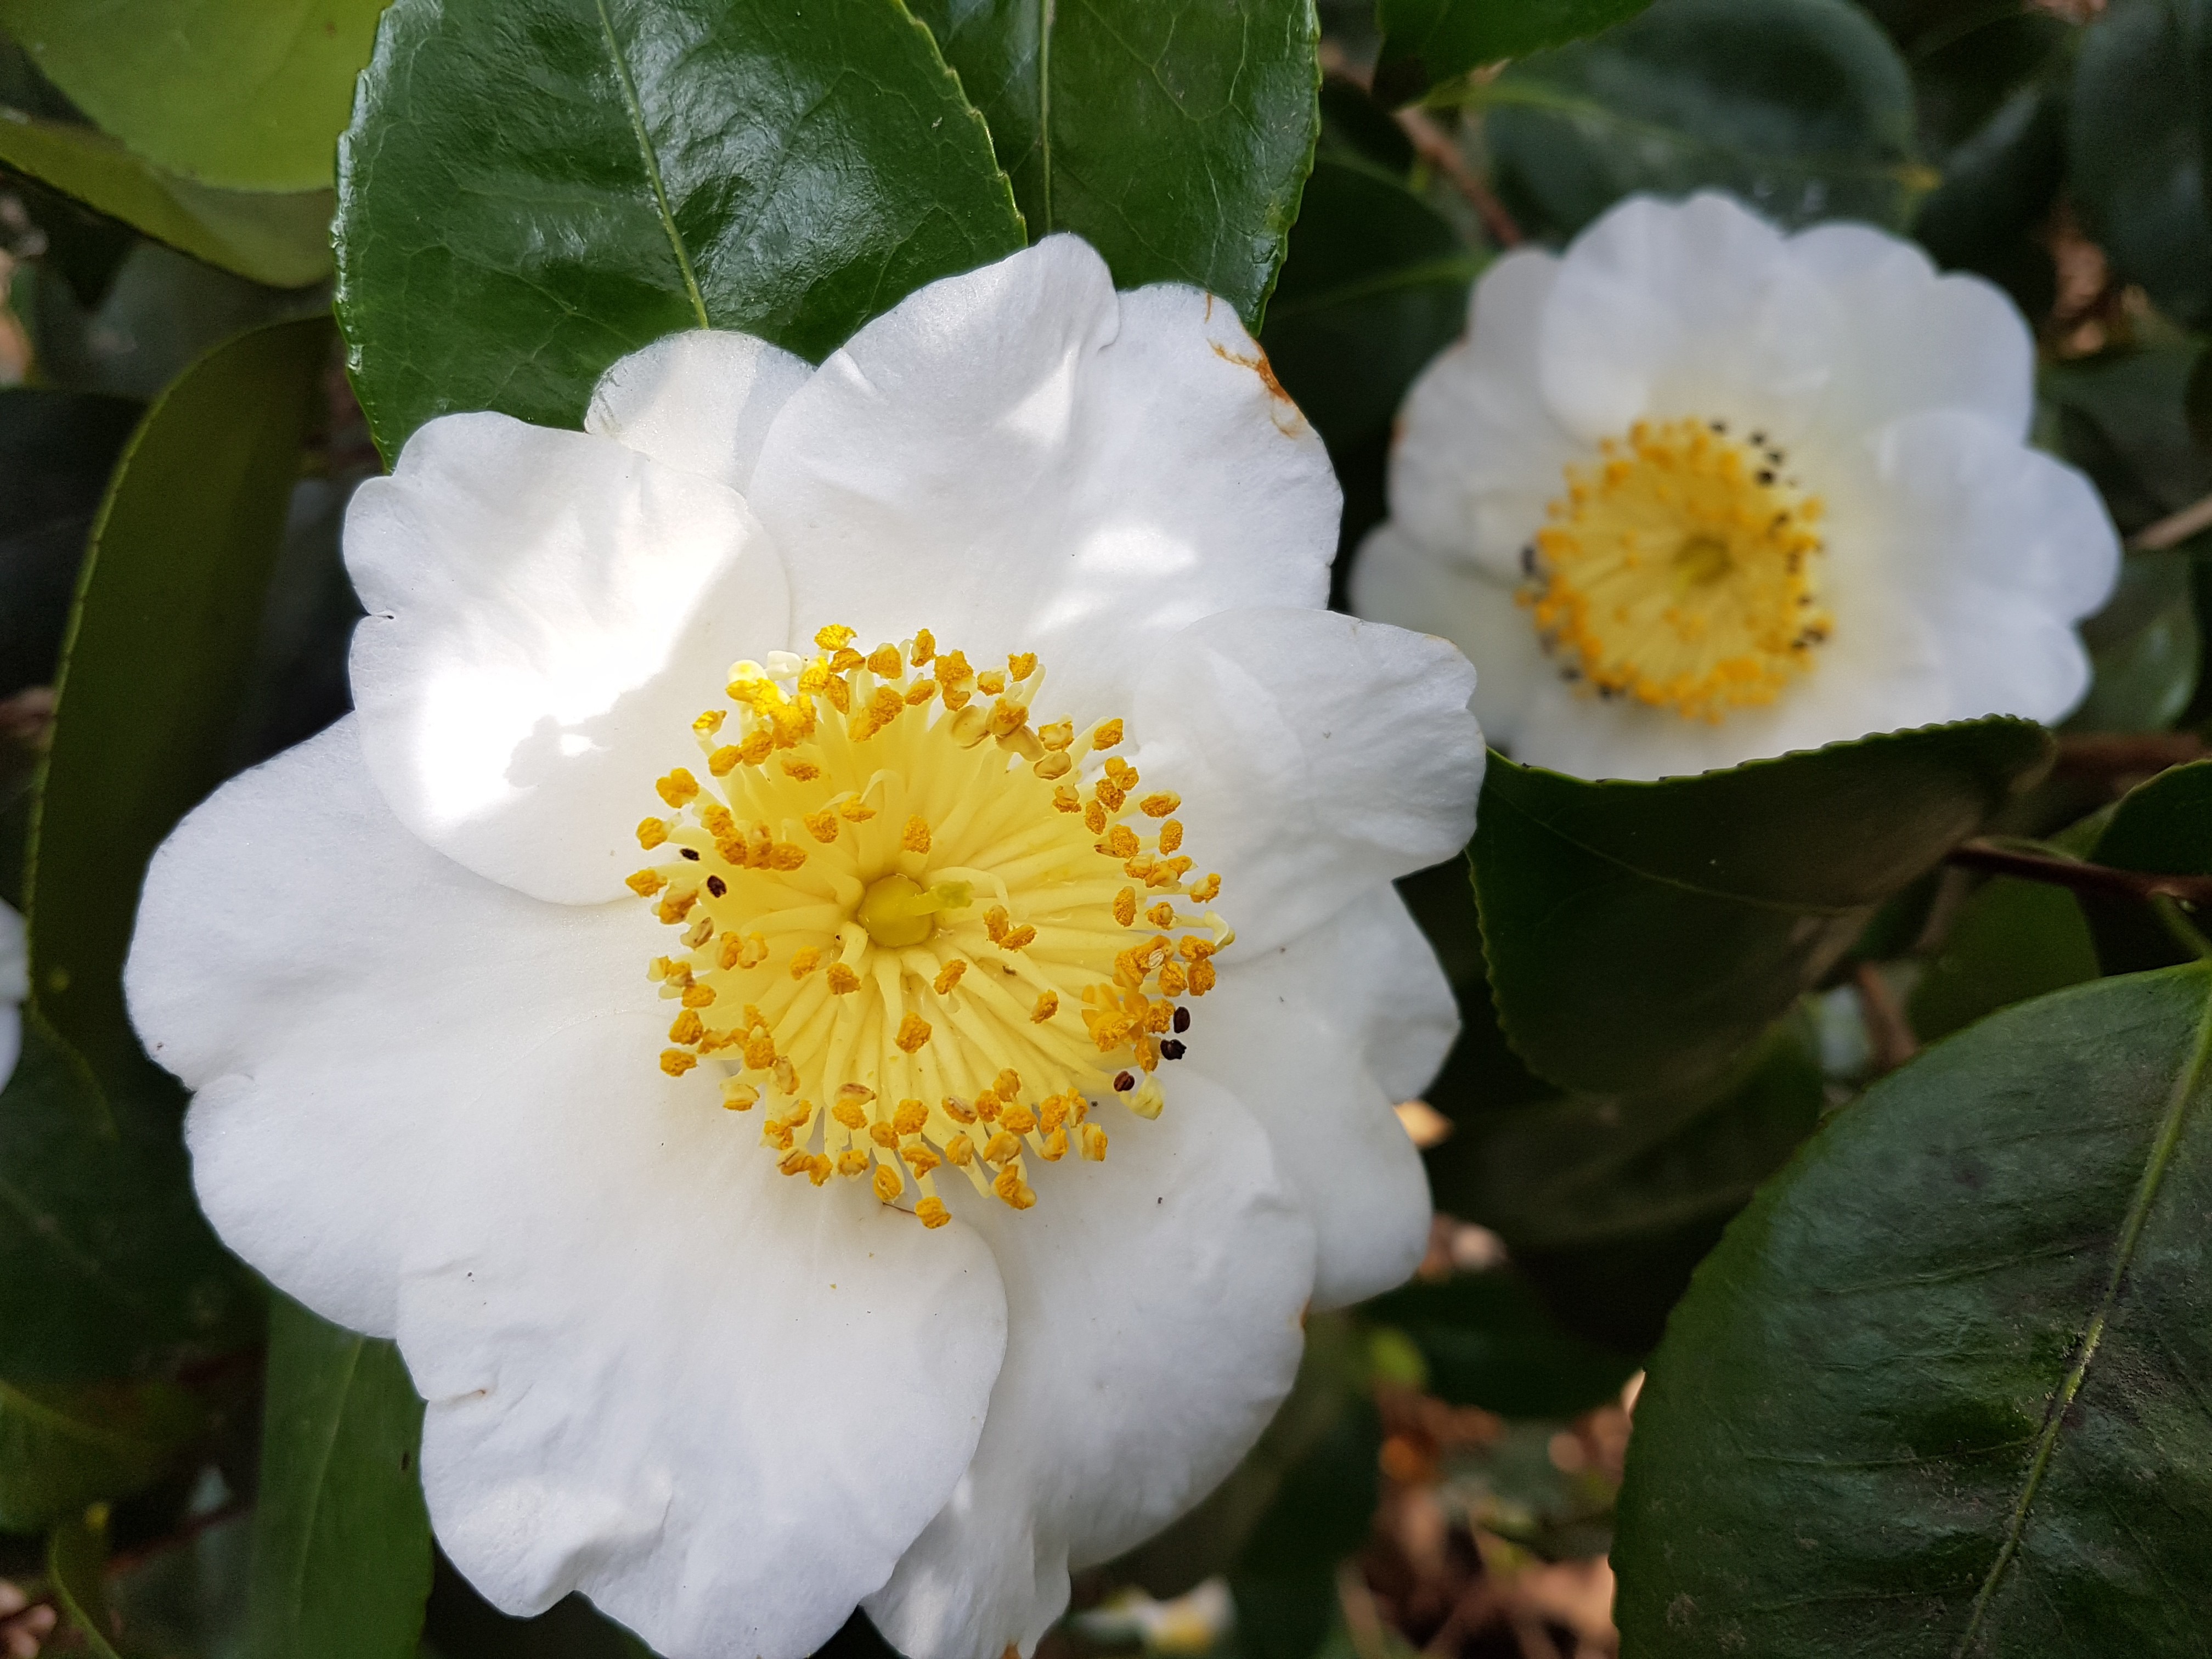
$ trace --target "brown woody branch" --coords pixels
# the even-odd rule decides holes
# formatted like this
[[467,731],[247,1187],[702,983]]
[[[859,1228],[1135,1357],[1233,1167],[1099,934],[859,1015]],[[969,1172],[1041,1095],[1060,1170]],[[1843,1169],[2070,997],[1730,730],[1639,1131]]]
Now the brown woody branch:
[[1978,838],[1953,849],[1947,861],[1958,866],[2063,886],[2076,891],[2148,901],[2160,897],[2171,898],[2191,908],[2212,906],[2212,877],[2135,872],[2010,847]]

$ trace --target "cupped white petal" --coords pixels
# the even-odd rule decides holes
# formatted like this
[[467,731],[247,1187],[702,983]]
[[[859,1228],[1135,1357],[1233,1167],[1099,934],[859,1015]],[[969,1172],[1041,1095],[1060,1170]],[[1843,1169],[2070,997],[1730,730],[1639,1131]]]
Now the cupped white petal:
[[1086,720],[1117,712],[1155,649],[1191,620],[1231,606],[1323,602],[1341,499],[1320,441],[1282,392],[1230,307],[1194,289],[1163,285],[1116,296],[1099,256],[1074,237],[1055,236],[992,266],[927,287],[864,329],[786,404],[769,431],[749,497],[790,561],[798,633],[834,622],[858,628],[864,647],[929,627],[982,665],[1014,651],[1038,651],[1050,671],[1046,702]]
[[1542,397],[1540,348],[1545,310],[1559,276],[1559,260],[1539,251],[1523,250],[1506,255],[1487,268],[1471,295],[1468,332],[1425,368],[1409,392],[1393,437],[1389,486],[1392,519],[1420,542],[1479,561],[1498,576],[1517,577],[1521,550],[1544,521],[1546,502],[1560,489],[1566,465],[1588,455],[1588,445],[1562,427]]
[[994,1659],[1011,1644],[1026,1654],[1066,1605],[1069,1571],[1110,1558],[1156,1531],[1216,1486],[1256,1438],[1292,1382],[1302,1346],[1301,1315],[1313,1281],[1314,1232],[1275,1169],[1267,1137],[1235,1097],[1200,1074],[1179,1074],[1163,1117],[1115,1128],[1105,1164],[1036,1170],[1037,1206],[1022,1214],[984,1205],[963,1212],[993,1243],[1006,1286],[1010,1328],[1006,1357],[973,1466],[866,1610],[892,1645],[915,1659]]
[[1350,598],[1354,612],[1370,620],[1437,635],[1450,641],[1474,665],[1477,676],[1471,707],[1489,741],[1510,748],[1529,699],[1541,683],[1556,678],[1556,666],[1547,658],[1526,608],[1516,601],[1515,586],[1465,559],[1423,545],[1389,521],[1371,532],[1358,550],[1351,576]]
[[1641,416],[1723,416],[1789,442],[1802,432],[1832,372],[1840,319],[1821,282],[1790,256],[1781,233],[1727,197],[1705,192],[1679,204],[1633,196],[1611,210],[1571,243],[1541,314],[1540,374],[1546,402],[1564,427],[1589,443],[1620,435]]
[[364,753],[392,810],[423,840],[472,870],[539,898],[583,904],[617,896],[637,857],[632,834],[660,772],[694,757],[688,724],[717,692],[731,661],[781,647],[789,632],[789,602],[781,561],[741,498],[728,488],[599,437],[535,428],[495,414],[434,420],[411,437],[392,477],[364,483],[349,507],[344,548],[349,568],[368,614],[355,632],[350,667]]
[[[1358,1301],[1401,1283],[1421,1261],[1430,1230],[1431,1200],[1421,1159],[1393,1109],[1403,1096],[1385,1088],[1368,1060],[1393,1037],[1371,1014],[1380,987],[1358,982],[1361,969],[1374,969],[1435,1009],[1426,994],[1441,986],[1447,1011],[1451,999],[1426,942],[1398,935],[1377,901],[1395,902],[1393,890],[1385,884],[1346,905],[1338,916],[1272,951],[1229,953],[1218,985],[1197,1006],[1185,1059],[1170,1086],[1193,1069],[1237,1094],[1268,1133],[1276,1161],[1314,1225],[1317,1243],[1313,1303],[1325,1309]],[[1412,1055],[1386,1055],[1401,1078],[1422,1071]],[[1413,1041],[1440,1061],[1442,1051],[1420,1030]],[[1456,1017],[1447,1016],[1444,1044],[1456,1032]],[[1410,943],[1410,960],[1390,960]]]
[[[1361,1059],[1395,1103],[1418,1096],[1435,1079],[1461,1030],[1456,999],[1436,954],[1395,885],[1384,884],[1359,896],[1291,948],[1310,996],[1330,1010],[1336,1023],[1356,1034]],[[1455,860],[1455,867],[1464,875],[1464,860]]]
[[1841,323],[1831,377],[1819,400],[1817,424],[1838,441],[1856,438],[1893,419],[1924,410],[1952,409],[1979,415],[2016,444],[2025,439],[2033,406],[2034,345],[2028,327],[2012,301],[1991,283],[1969,274],[1941,275],[1917,246],[1863,224],[1835,223],[1814,227],[1789,239],[1789,256],[1822,284],[1837,307]]
[[1307,931],[1368,886],[1441,860],[1471,836],[1485,754],[1481,731],[1468,708],[1476,676],[1449,641],[1329,611],[1269,608],[1224,612],[1190,627],[1169,646],[1136,696],[1137,763],[1146,781],[1179,792],[1190,854],[1224,875],[1223,905],[1244,946],[1262,951]]
[[378,1335],[393,1333],[401,1254],[436,1210],[428,1176],[441,1161],[445,1125],[506,1063],[520,1017],[551,1024],[611,1008],[658,1006],[643,972],[664,932],[641,905],[585,908],[545,905],[477,877],[423,845],[390,814],[362,758],[358,720],[350,718],[229,782],[190,815],[158,851],[149,870],[124,982],[133,1021],[149,1054],[197,1092],[185,1127],[199,1201],[228,1245],[285,1291],[326,1317]]
[[673,468],[703,475],[743,494],[748,487],[769,426],[786,402],[814,373],[804,360],[750,335],[725,331],[701,330],[669,336],[619,360],[606,371],[594,389],[584,424],[586,432],[612,440]]
[[506,1611],[529,1613],[578,1589],[670,1659],[797,1659],[825,1643],[945,1504],[975,1453],[1006,1340],[1006,1301],[985,1241],[958,1223],[931,1232],[879,1203],[863,1182],[839,1181],[824,1191],[781,1175],[750,1118],[726,1111],[704,1073],[672,1081],[654,1066],[660,1019],[635,1015],[578,1022],[504,1054],[500,1073],[456,1125],[439,1224],[416,1248],[401,1291],[398,1342],[427,1405],[422,1455],[424,1489],[441,1543],[472,1583]]

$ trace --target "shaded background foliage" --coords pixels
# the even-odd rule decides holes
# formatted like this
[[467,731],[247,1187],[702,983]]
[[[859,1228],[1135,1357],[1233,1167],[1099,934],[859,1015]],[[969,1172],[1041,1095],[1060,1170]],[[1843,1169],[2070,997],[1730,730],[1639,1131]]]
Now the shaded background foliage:
[[[1197,282],[1235,304],[1328,446],[1345,485],[1344,558],[1379,517],[1392,417],[1413,375],[1462,328],[1468,285],[1502,248],[1561,242],[1628,191],[1729,188],[1782,223],[1866,218],[2013,295],[2042,350],[2037,439],[2093,477],[2130,550],[2117,596],[2087,627],[2096,684],[2061,732],[2002,720],[1887,737],[1661,785],[1589,784],[1493,760],[1470,859],[1403,884],[1460,996],[1466,1032],[1409,1121],[1443,1213],[1417,1280],[1357,1310],[1312,1318],[1297,1389],[1243,1466],[1168,1534],[1081,1579],[1063,1650],[1215,1646],[1263,1659],[1483,1656],[2197,1653],[2212,1623],[2212,1462],[2203,1394],[2206,947],[2195,918],[2212,893],[2212,689],[2203,676],[2212,531],[2212,214],[2206,199],[2212,15],[2183,0],[1233,0],[1129,9],[991,0],[294,0],[287,30],[245,0],[0,0],[0,894],[31,915],[25,1057],[0,1098],[0,1637],[139,1659],[576,1659],[645,1651],[579,1600],[522,1621],[488,1608],[434,1552],[413,1465],[421,1409],[397,1355],[276,1297],[222,1251],[192,1206],[177,1129],[183,1101],[121,1023],[118,969],[145,857],[210,787],[343,713],[353,599],[336,551],[346,496],[426,417],[478,406],[573,426],[605,364],[671,328],[747,327],[816,359],[913,288],[1063,228],[1091,239],[1123,283]],[[1234,1597],[1235,1629],[1162,1627],[1130,1595],[1177,1595],[1218,1578]],[[884,1651],[859,1614],[827,1651],[851,1659]]]

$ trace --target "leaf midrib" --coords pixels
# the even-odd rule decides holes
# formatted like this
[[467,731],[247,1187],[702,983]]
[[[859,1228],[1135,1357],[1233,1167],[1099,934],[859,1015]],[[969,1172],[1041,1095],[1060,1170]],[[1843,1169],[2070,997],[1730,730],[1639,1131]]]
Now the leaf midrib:
[[314,1477],[309,1486],[308,1497],[297,1534],[300,1545],[290,1564],[289,1592],[284,1610],[286,1625],[295,1636],[300,1626],[316,1522],[327,1484],[341,1424],[356,1381],[366,1340],[356,1334],[349,1343],[343,1382],[336,1391],[335,1407],[328,1415],[326,1429],[314,1459]]
[[2000,1549],[1974,1599],[1966,1627],[1954,1651],[1954,1659],[1966,1659],[1984,1627],[1996,1595],[2017,1558],[2029,1515],[2048,1470],[2062,1429],[2096,1355],[2160,1190],[2205,1079],[2208,1060],[2212,1059],[2212,994],[2208,994],[2190,1057],[2177,1078],[2172,1099],[2154,1142],[2118,1237],[2112,1273],[2071,1366],[2053,1396],[2021,1489],[2007,1523]]
[[605,0],[594,0],[606,47],[621,90],[661,224],[667,237],[700,329],[713,327],[688,252],[674,219],[659,166],[632,74],[617,38]]

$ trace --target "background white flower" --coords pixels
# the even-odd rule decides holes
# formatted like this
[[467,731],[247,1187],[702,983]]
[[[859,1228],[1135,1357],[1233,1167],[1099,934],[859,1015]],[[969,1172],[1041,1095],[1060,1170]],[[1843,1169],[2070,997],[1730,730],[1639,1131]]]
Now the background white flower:
[[[1367,1296],[1410,1272],[1426,1238],[1427,1191],[1390,1104],[1426,1082],[1455,1029],[1450,992],[1389,879],[1451,854],[1470,833],[1482,755],[1468,665],[1447,643],[1322,611],[1339,505],[1323,453],[1228,308],[1182,287],[1119,295],[1088,246],[1061,238],[913,295],[820,367],[729,333],[672,337],[614,366],[580,434],[479,414],[433,422],[352,507],[345,553],[367,610],[351,658],[357,714],[227,787],[179,829],[150,871],[126,982],[149,1049],[198,1092],[186,1129],[203,1206],[234,1249],[323,1316],[397,1340],[427,1406],[422,1478],[445,1549],[495,1603],[526,1612],[579,1587],[671,1657],[806,1654],[861,1603],[906,1653],[981,1659],[1032,1644],[1066,1605],[1068,1571],[1125,1550],[1206,1492],[1257,1436],[1296,1369],[1303,1309]],[[1054,951],[1118,976],[1121,885],[1136,881],[1146,927],[1233,946],[1140,963],[1132,980],[1165,1020],[1176,982],[1195,1021],[1117,1036],[1127,1071],[1091,1095],[1038,1097],[1075,1047],[1032,1047],[994,1124],[1012,1162],[972,1189],[956,1145],[1001,1048],[1099,1009],[993,1003]],[[1073,848],[1110,877],[1081,928],[1022,883]],[[820,811],[744,823],[719,805],[848,775]],[[967,1066],[966,1103],[893,1105],[909,1067]],[[908,926],[974,958],[966,981],[912,978]],[[1115,717],[1145,793],[1101,768]],[[981,869],[937,868],[963,833]],[[1218,903],[1226,924],[1150,917]]]
[[1468,335],[1424,371],[1402,410],[1389,485],[1392,516],[1361,548],[1351,589],[1361,615],[1438,630],[1462,646],[1482,672],[1475,706],[1491,738],[1523,761],[1583,775],[1643,778],[1698,771],[1881,731],[2002,713],[2055,721],[2083,696],[2089,666],[2073,624],[2104,603],[2118,572],[2116,535],[2087,480],[2025,443],[2033,401],[2033,347],[2025,324],[1999,290],[1972,276],[1940,276],[1913,246],[1863,225],[1831,224],[1786,236],[1723,196],[1704,194],[1678,204],[1631,198],[1585,231],[1561,258],[1525,250],[1502,257],[1476,286]]
[[3,902],[0,902],[0,1088],[4,1088],[20,1058],[21,1041],[21,1006],[28,993],[27,943],[23,916]]

